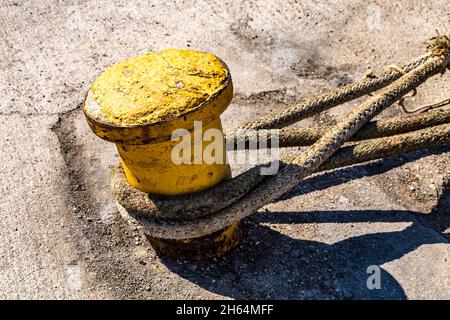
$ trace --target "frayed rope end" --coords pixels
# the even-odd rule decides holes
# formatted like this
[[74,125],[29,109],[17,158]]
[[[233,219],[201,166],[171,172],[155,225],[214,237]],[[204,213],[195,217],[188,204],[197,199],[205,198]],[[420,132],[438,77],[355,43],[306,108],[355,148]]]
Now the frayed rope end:
[[427,51],[431,53],[433,55],[443,55],[447,56],[450,55],[450,36],[448,35],[438,35],[424,42],[427,46]]

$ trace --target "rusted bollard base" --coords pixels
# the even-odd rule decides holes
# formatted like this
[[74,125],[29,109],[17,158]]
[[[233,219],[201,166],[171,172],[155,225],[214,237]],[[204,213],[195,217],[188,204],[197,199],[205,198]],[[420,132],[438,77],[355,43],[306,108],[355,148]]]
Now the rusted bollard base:
[[[159,253],[172,259],[201,260],[205,260],[210,258],[223,256],[237,247],[240,243],[243,237],[243,229],[239,221],[225,228],[201,237],[180,240],[170,239],[164,239],[151,236],[146,232],[145,222],[138,220],[134,214],[128,212],[126,208],[121,205],[119,199],[115,199],[119,214],[126,222],[135,227],[141,229],[146,236],[153,248]],[[117,188],[117,179],[126,181],[122,173],[116,169],[113,172],[112,189]],[[143,201],[138,199],[137,201]]]
[[223,256],[237,247],[240,243],[243,237],[243,230],[238,221],[237,223],[208,235],[197,238],[182,240],[163,239],[150,236],[147,235],[147,238],[154,249],[159,253],[172,259],[201,260],[211,259],[210,258]]

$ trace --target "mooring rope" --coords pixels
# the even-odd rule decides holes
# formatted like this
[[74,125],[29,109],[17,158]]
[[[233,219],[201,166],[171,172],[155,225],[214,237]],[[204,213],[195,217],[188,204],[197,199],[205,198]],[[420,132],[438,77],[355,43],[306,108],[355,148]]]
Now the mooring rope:
[[243,130],[250,129],[254,130],[269,129],[278,129],[294,123],[313,115],[368,94],[382,88],[396,80],[406,73],[416,68],[424,63],[432,56],[430,52],[424,54],[413,61],[403,66],[400,70],[390,68],[379,75],[375,78],[365,78],[359,82],[354,82],[317,96],[312,97],[293,106],[281,112],[267,115],[260,119],[252,121],[246,124],[239,126],[236,130],[243,129]]
[[[384,119],[370,122],[365,125],[353,136],[348,141],[356,141],[379,138],[408,132],[450,122],[450,109],[430,112],[404,117],[405,116]],[[312,144],[318,140],[324,133],[330,130],[330,127],[315,128],[296,128],[294,129],[288,128],[281,129],[274,133],[270,131],[260,135],[255,131],[255,136],[247,135],[243,135],[227,134],[226,140],[233,142],[231,150],[251,149],[251,145],[260,146],[262,141],[267,141],[267,148],[271,147],[270,141],[275,138],[278,138],[279,148],[292,147],[307,146]],[[440,102],[432,105],[423,106],[417,109],[431,109],[440,107],[446,104],[444,100]]]
[[[386,87],[360,105],[336,125],[319,134],[307,144],[313,143],[306,151],[292,158],[284,159],[280,170],[276,176],[262,176],[259,172],[259,167],[255,167],[236,177],[205,191],[185,196],[167,197],[160,197],[143,193],[129,186],[120,168],[113,171],[113,187],[114,193],[125,214],[137,219],[143,226],[147,234],[160,238],[173,239],[182,239],[198,237],[214,232],[242,219],[267,204],[272,202],[290,190],[308,175],[318,170],[328,169],[420,149],[449,143],[450,128],[447,112],[438,112],[440,121],[424,117],[423,120],[434,127],[429,128],[422,126],[418,117],[408,130],[400,128],[409,119],[380,120],[362,131],[360,139],[364,139],[364,130],[367,137],[376,137],[422,129],[417,131],[391,137],[361,142],[354,146],[339,148],[352,137],[373,117],[422,83],[428,78],[448,68],[450,42],[447,36],[438,36],[428,41],[428,53],[405,67],[406,75],[392,69],[375,79],[365,79],[362,83],[350,85],[335,90],[329,95],[325,94],[308,100],[275,116],[256,121],[240,128],[247,129],[278,128],[292,123],[307,116],[360,96],[382,87],[380,83],[375,84],[371,81],[381,81]],[[396,127],[393,123],[401,125]]]
[[[168,197],[151,195],[133,188],[126,180],[121,164],[113,170],[112,181],[113,191],[120,204],[125,207],[128,211],[155,218],[172,219],[190,219],[200,217],[223,208],[237,200],[268,177],[259,174],[259,166],[246,171],[229,181],[220,184],[210,189],[192,194]],[[353,136],[351,140],[358,141],[379,138],[396,135],[443,124],[450,123],[450,110],[448,111],[438,111],[413,116],[384,119],[368,123]],[[296,129],[280,133],[280,146],[285,147],[310,145],[317,141],[329,128],[323,129]],[[355,163],[381,158],[383,154],[397,155],[396,150],[386,150],[391,144],[385,139],[377,139],[377,144],[368,143],[358,144],[353,150]],[[439,146],[446,141],[445,135],[431,142],[428,136],[426,140],[429,145],[425,145],[418,140],[406,140],[404,147],[397,150],[400,152],[408,152],[402,150],[417,150],[423,147],[434,147]],[[348,159],[339,155],[344,148],[334,154],[328,162],[337,163],[333,158],[340,157],[340,163],[350,163],[353,155],[348,155]],[[433,132],[431,127],[427,132]],[[413,132],[413,136],[419,132]],[[342,166],[336,164],[336,168]],[[398,136],[402,138],[407,136]]]
[[[215,192],[205,192],[202,197],[200,192],[194,196],[190,195],[180,196],[174,198],[151,196],[134,188],[127,182],[121,165],[117,165],[113,171],[113,183],[115,187],[115,194],[121,205],[126,207],[127,211],[150,217],[177,220],[188,220],[204,216],[221,209],[226,206],[223,202],[223,195],[227,192],[221,188],[227,184],[218,185]],[[317,171],[329,170],[377,159],[396,156],[405,153],[444,145],[450,143],[450,124],[444,124],[404,134],[362,142],[358,144],[341,148],[330,158],[319,167]],[[252,179],[248,172],[258,172],[254,168],[238,176],[243,180]],[[244,191],[240,193],[233,190],[235,194],[235,200],[239,199]],[[282,161],[279,166],[285,166]],[[209,201],[202,200],[209,199]]]

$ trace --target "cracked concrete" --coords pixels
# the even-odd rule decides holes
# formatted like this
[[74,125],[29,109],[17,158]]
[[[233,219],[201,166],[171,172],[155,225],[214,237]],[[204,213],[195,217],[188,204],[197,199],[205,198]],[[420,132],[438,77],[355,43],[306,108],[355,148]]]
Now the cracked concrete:
[[[275,2],[251,1],[136,1],[35,1],[5,0],[0,5],[0,128],[2,147],[0,167],[1,173],[0,298],[158,298],[195,299],[199,298],[360,299],[437,299],[450,298],[450,186],[450,149],[446,147],[318,174],[307,179],[290,193],[245,222],[246,239],[233,255],[203,263],[167,260],[154,253],[139,230],[125,224],[118,216],[109,188],[109,171],[118,158],[114,146],[99,139],[90,132],[80,111],[80,105],[90,84],[108,65],[149,51],[172,47],[189,48],[213,52],[228,63],[235,86],[235,99],[223,116],[224,127],[229,128],[263,114],[283,108],[304,98],[360,78],[368,68],[377,73],[390,64],[407,62],[424,51],[420,42],[435,34],[435,29],[447,34],[450,29],[450,6],[447,1],[326,1],[297,1]],[[435,77],[419,88],[418,95],[406,103],[420,105],[445,98],[450,90],[448,77]],[[336,123],[358,100],[296,124],[300,126],[317,126]],[[369,265],[381,266],[381,290],[368,290],[366,270]],[[399,108],[394,106],[379,116],[401,115]],[[234,174],[246,168],[233,167]]]

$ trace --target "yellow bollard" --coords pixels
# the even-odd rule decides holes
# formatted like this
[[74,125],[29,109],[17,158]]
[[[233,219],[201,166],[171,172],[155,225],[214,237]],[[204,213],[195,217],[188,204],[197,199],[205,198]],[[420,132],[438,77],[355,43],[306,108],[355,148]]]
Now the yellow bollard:
[[[208,164],[198,159],[198,155],[202,156],[209,143],[201,140],[203,135],[208,129],[222,130],[220,115],[231,102],[233,91],[231,76],[227,66],[214,55],[192,50],[169,49],[158,52],[152,52],[112,66],[98,77],[87,94],[83,108],[87,121],[93,132],[101,138],[116,143],[127,180],[133,187],[145,192],[169,196],[198,192],[211,187],[231,176],[230,168],[226,161],[226,151],[223,133],[220,141],[213,142],[222,144],[223,153],[220,161]],[[148,237],[155,248],[165,254],[177,258],[193,258],[197,259],[223,255],[238,244],[242,235],[238,223],[212,234],[200,238],[181,240],[166,240]],[[171,139],[173,131],[181,128],[191,136],[190,163],[175,164],[172,160],[172,151],[179,141]],[[194,127],[201,122],[200,141],[194,134]]]

